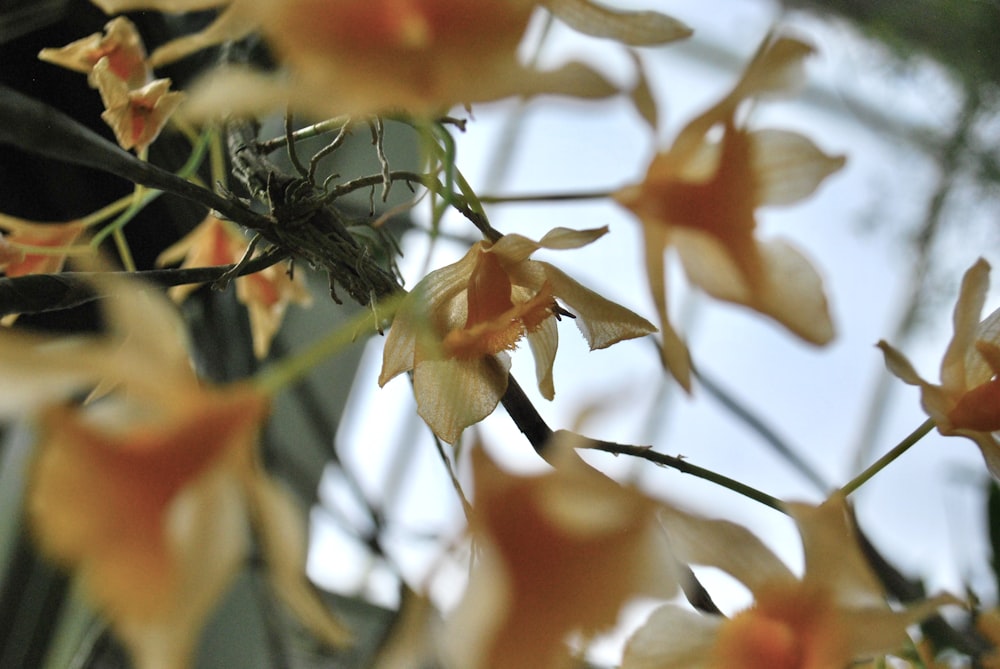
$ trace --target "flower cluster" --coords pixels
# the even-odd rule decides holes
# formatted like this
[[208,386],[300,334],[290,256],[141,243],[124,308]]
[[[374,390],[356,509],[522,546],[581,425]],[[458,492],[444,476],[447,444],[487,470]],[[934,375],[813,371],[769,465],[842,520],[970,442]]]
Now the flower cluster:
[[[102,278],[94,288],[108,295],[108,334],[67,340],[10,332],[0,333],[0,372],[5,384],[17,384],[18,392],[3,392],[0,409],[4,416],[31,414],[38,425],[37,453],[29,480],[27,506],[32,531],[44,555],[78,574],[87,595],[127,646],[138,668],[179,669],[187,666],[205,619],[251,552],[250,528],[258,538],[278,593],[321,640],[341,646],[350,638],[343,625],[330,616],[304,579],[305,536],[299,515],[285,492],[263,472],[255,454],[256,435],[268,412],[269,397],[248,383],[213,388],[198,381],[189,364],[180,321],[163,297],[134,284]],[[92,399],[82,406],[67,401],[76,393],[92,389]]]
[[[255,355],[260,359],[266,356],[273,338],[280,328],[286,309],[291,302],[307,307],[313,301],[301,274],[294,276],[279,266],[273,265],[265,269],[236,279],[236,297],[248,310]],[[167,265],[183,260],[181,267],[206,267],[236,265],[244,259],[249,250],[250,242],[235,224],[210,214],[186,236],[162,252],[157,259],[158,265]],[[198,287],[193,283],[171,288],[170,295],[180,302]]]
[[158,136],[183,99],[182,93],[171,91],[170,79],[152,79],[150,66],[147,61],[144,44],[134,25],[125,17],[117,17],[108,23],[103,34],[95,34],[60,48],[44,48],[39,54],[40,59],[69,69],[87,74],[90,85],[99,91],[104,107],[102,118],[113,131],[120,147],[143,153]]
[[[399,623],[392,634],[426,653],[447,667],[568,669],[635,598],[655,599],[657,608],[625,643],[621,669],[834,669],[881,660],[913,644],[907,628],[960,601],[947,594],[900,603],[887,596],[866,552],[848,500],[850,484],[814,504],[784,502],[648,447],[593,441],[543,424],[528,439],[552,469],[532,476],[513,474],[494,462],[479,443],[463,451],[462,434],[504,404],[528,403],[511,377],[512,353],[526,341],[541,397],[554,400],[559,323],[572,320],[592,351],[660,332],[662,366],[686,391],[692,387],[693,364],[681,332],[670,322],[666,254],[675,252],[689,281],[715,299],[747,307],[815,346],[830,343],[835,331],[820,273],[793,243],[763,236],[757,226],[761,208],[797,203],[811,196],[846,163],[798,132],[754,127],[748,107],[796,89],[813,46],[790,34],[770,33],[726,95],[682,126],[669,146],[655,153],[642,178],[599,194],[641,226],[646,277],[660,326],[582,285],[538,254],[575,251],[601,240],[610,230],[554,227],[542,235],[504,234],[491,226],[485,205],[504,199],[477,196],[458,168],[450,110],[510,98],[553,94],[585,99],[625,96],[654,128],[658,107],[634,47],[663,45],[691,34],[684,24],[659,12],[620,9],[588,0],[93,0],[108,14],[152,8],[167,12],[218,10],[208,28],[167,42],[149,56],[134,24],[119,15],[97,34],[39,54],[40,59],[86,74],[121,148],[109,147],[124,167],[150,171],[146,151],[184,102],[191,119],[210,122],[185,171],[138,184],[133,195],[77,221],[40,225],[0,214],[0,266],[8,277],[60,271],[67,251],[88,226],[122,212],[121,225],[159,188],[214,207],[198,225],[159,254],[157,266],[216,267],[249,313],[253,353],[265,359],[289,304],[312,302],[303,277],[279,265],[237,279],[235,268],[257,260],[257,242],[272,245],[265,259],[295,256],[336,278],[357,275],[354,297],[373,313],[377,331],[386,328],[378,386],[408,374],[419,414],[436,438],[469,455],[473,504],[465,503],[472,557],[465,592],[432,634]],[[250,556],[262,555],[277,594],[311,633],[330,646],[344,646],[352,636],[319,600],[304,574],[307,540],[300,512],[260,463],[256,443],[277,386],[299,380],[324,355],[360,330],[333,332],[308,351],[250,379],[223,385],[204,383],[193,370],[175,305],[148,286],[99,271],[84,284],[105,298],[102,333],[62,337],[0,331],[0,417],[31,419],[36,439],[25,497],[30,530],[42,554],[71,573],[141,669],[182,669],[189,665],[206,618]],[[990,266],[980,260],[965,274],[939,384],[924,380],[899,350],[879,342],[890,372],[920,389],[923,406],[941,433],[973,439],[995,477],[1000,478],[1000,309],[981,322]],[[397,274],[372,260],[387,281],[366,283],[369,254],[336,202],[341,195],[398,181],[430,192],[433,235],[449,207],[466,216],[481,234],[458,261],[429,271],[395,301],[377,302],[397,288]],[[611,479],[579,454],[591,448],[648,459],[702,476],[790,515],[800,536],[806,567],[798,575],[747,528],[687,511],[655,491]],[[521,57],[532,18],[541,13],[591,38],[610,39],[633,58],[636,82],[629,91],[584,61],[544,70]],[[213,69],[184,94],[152,71],[201,49],[256,34],[272,70],[230,63]],[[279,107],[321,122],[300,130],[287,115],[283,136],[268,140],[227,135],[233,170],[247,188],[230,194],[221,131],[230,115],[263,114]],[[320,164],[360,122],[370,124],[379,173],[339,182],[340,174],[318,176]],[[749,590],[751,605],[727,617],[698,595],[700,567],[722,570]],[[385,148],[384,115],[403,120],[427,148],[419,173],[392,169]],[[340,132],[304,166],[297,148],[336,125]],[[217,188],[203,188],[194,173],[207,145]],[[275,148],[287,149],[293,176],[268,162]],[[165,291],[178,302],[197,288],[182,284]],[[985,615],[980,626],[994,639],[995,616]],[[119,224],[103,231],[127,247]],[[250,242],[240,223],[259,234]],[[462,467],[451,478],[461,489]],[[984,666],[1000,665],[990,652]]]
[[900,608],[892,607],[860,549],[846,500],[836,493],[820,505],[793,503],[786,506],[800,531],[805,559],[805,573],[798,577],[750,531],[729,521],[708,519],[615,482],[583,462],[573,449],[587,443],[575,434],[560,431],[552,442],[554,471],[543,475],[517,476],[503,471],[477,448],[473,453],[475,504],[469,526],[477,551],[465,596],[445,621],[443,656],[452,667],[535,667],[546,669],[573,666],[570,639],[588,639],[612,626],[624,604],[637,596],[671,599],[692,576],[691,566],[713,566],[742,582],[755,598],[751,607],[730,617],[691,610],[676,603],[661,604],[627,642],[621,667],[627,669],[836,669],[902,649],[910,643],[906,629],[947,605],[962,605],[954,596],[940,595]]
[[285,104],[321,117],[343,114],[358,115],[404,111],[410,115],[432,117],[458,104],[472,104],[517,95],[562,94],[588,98],[613,96],[618,90],[601,75],[582,63],[571,63],[556,70],[543,71],[521,65],[517,53],[534,10],[539,4],[582,32],[640,45],[661,44],[689,36],[691,31],[679,21],[655,12],[627,12],[609,9],[588,0],[562,0],[538,3],[534,0],[484,0],[472,4],[459,0],[189,0],[94,0],[108,13],[144,8],[178,11],[224,6],[217,20],[203,31],[174,41],[156,50],[150,61],[159,66],[211,45],[259,30],[290,76],[272,76],[244,68],[226,68],[207,78],[195,91],[189,112],[194,116],[267,111]]

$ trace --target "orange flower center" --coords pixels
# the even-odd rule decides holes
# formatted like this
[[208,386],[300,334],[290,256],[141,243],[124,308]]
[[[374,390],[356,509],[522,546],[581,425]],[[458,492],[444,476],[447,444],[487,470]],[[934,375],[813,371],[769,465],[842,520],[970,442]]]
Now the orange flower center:
[[478,261],[469,280],[467,291],[467,319],[464,327],[450,331],[442,342],[447,357],[461,359],[474,359],[508,350],[513,350],[521,338],[534,331],[548,318],[552,316],[555,304],[549,284],[545,283],[536,295],[524,302],[517,304],[513,302],[513,286],[507,273],[495,254],[480,250]]
[[758,594],[756,606],[736,615],[721,627],[709,667],[715,669],[842,669],[851,661],[850,653],[845,644],[843,626],[830,594],[827,590],[798,583],[793,583],[768,589]]
[[[753,235],[756,224],[754,216],[755,202],[755,176],[752,170],[750,141],[746,132],[727,123],[724,130],[716,172],[706,181],[684,181],[684,165],[654,165],[638,200],[630,205],[641,217],[663,221],[668,224],[699,231],[713,236],[729,253],[749,281],[753,281],[760,276],[759,258]],[[659,160],[666,161],[677,160],[667,153]]]
[[991,432],[1000,430],[1000,377],[995,377],[965,393],[948,414],[948,418],[956,428],[961,428],[978,431]]

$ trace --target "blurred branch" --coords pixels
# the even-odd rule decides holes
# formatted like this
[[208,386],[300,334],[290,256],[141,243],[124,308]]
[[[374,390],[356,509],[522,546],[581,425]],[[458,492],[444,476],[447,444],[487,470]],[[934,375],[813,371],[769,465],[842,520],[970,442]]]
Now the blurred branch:
[[[95,290],[95,272],[65,272],[58,274],[28,275],[12,278],[0,278],[0,315],[38,313],[76,307],[101,297]],[[140,278],[164,287],[188,284],[208,283],[222,279],[235,270],[238,277],[262,270],[286,258],[288,254],[280,253],[264,254],[245,263],[241,266],[229,265],[202,268],[149,270],[116,273]]]

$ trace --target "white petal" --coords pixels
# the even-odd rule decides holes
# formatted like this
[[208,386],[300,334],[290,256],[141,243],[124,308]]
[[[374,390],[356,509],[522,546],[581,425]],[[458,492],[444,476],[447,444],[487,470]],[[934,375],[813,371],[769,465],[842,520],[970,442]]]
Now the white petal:
[[959,392],[967,389],[965,365],[966,355],[973,344],[989,285],[990,264],[981,258],[964,273],[958,299],[953,312],[953,336],[943,358],[941,368],[941,378],[942,386],[950,391]]
[[702,615],[671,605],[664,605],[652,613],[649,618],[628,641],[624,651],[621,669],[701,669],[706,667],[709,653],[715,642],[718,629],[724,620],[721,616]]
[[883,340],[881,340],[877,345],[883,353],[887,369],[898,378],[907,384],[922,387],[927,384],[920,376],[906,357],[900,352]]
[[256,28],[256,24],[250,20],[234,6],[227,9],[221,14],[206,28],[196,33],[172,40],[155,50],[148,59],[151,67],[159,67],[181,59],[203,49],[217,45],[227,41],[241,39],[249,34]]
[[539,248],[556,249],[576,249],[591,243],[608,232],[607,226],[598,229],[576,230],[559,227],[553,229],[547,233],[537,242],[518,234],[513,233],[504,236],[490,247],[490,252],[497,254],[504,266],[513,266],[521,263],[526,260]]
[[841,495],[835,495],[819,506],[792,503],[787,505],[788,510],[797,523],[802,540],[805,559],[805,570],[804,581],[812,581],[827,587],[834,593],[840,606],[851,608],[875,608],[885,603],[882,587],[861,552],[845,500]]
[[543,268],[556,296],[567,304],[577,316],[575,321],[592,350],[605,348],[623,340],[644,336],[655,332],[656,328],[650,322],[631,311],[603,297],[578,283],[560,270],[549,264],[538,262]]
[[533,354],[537,381],[540,392],[545,399],[552,400],[555,394],[553,376],[553,367],[558,345],[558,334],[557,323],[554,318],[547,318],[536,331],[527,335],[528,342]]
[[509,356],[502,354],[492,358],[485,358],[469,361],[447,360],[427,360],[419,362],[414,369],[413,384],[419,413],[438,437],[450,444],[456,443],[463,429],[480,421],[494,411],[507,387],[507,376],[510,366]]
[[750,306],[773,318],[804,340],[819,345],[825,344],[833,339],[835,332],[821,278],[812,263],[797,249],[782,239],[758,243],[764,267],[764,286],[757,298]]
[[716,567],[729,574],[745,585],[753,592],[757,592],[765,585],[783,581],[794,581],[795,577],[785,564],[753,534],[746,528],[728,521],[696,517],[676,509],[665,509],[661,514],[661,521],[667,532],[669,541],[678,559],[687,564]]
[[651,46],[689,37],[693,31],[683,23],[669,16],[653,11],[625,11],[614,9],[586,0],[545,0],[542,4],[561,20],[579,32],[596,37],[608,38],[633,46]]
[[811,195],[827,177],[841,168],[847,160],[842,156],[831,157],[824,153],[809,139],[796,133],[777,130],[762,130],[750,133],[752,165],[757,191],[756,201],[760,205],[782,205],[794,203]]

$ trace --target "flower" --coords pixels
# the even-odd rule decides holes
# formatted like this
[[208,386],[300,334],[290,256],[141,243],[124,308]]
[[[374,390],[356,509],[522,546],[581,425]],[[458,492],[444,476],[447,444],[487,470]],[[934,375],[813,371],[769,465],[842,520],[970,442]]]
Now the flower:
[[150,57],[148,61],[151,67],[159,67],[181,59],[198,51],[231,40],[238,40],[246,36],[254,29],[255,25],[244,20],[234,7],[237,3],[233,0],[92,0],[94,4],[101,8],[107,14],[138,10],[154,9],[164,12],[175,13],[206,10],[223,7],[223,11],[209,26],[197,33],[174,39],[157,48]]
[[[605,348],[617,342],[655,332],[655,327],[640,316],[590,291],[548,263],[528,259],[538,249],[573,249],[589,244],[608,232],[606,228],[577,231],[557,227],[537,242],[513,233],[493,242],[479,241],[456,263],[431,272],[404,298],[385,343],[380,386],[401,373],[413,370],[413,385],[419,413],[439,438],[453,444],[464,429],[490,415],[505,392],[510,361],[507,351],[513,350],[521,339],[526,337],[533,352],[539,389],[548,400],[554,396],[553,367],[558,341],[556,321],[561,314],[572,315],[592,350]],[[555,302],[558,297],[573,313],[566,312]]]
[[120,146],[126,150],[134,149],[141,154],[154,141],[165,126],[171,114],[177,109],[184,97],[182,93],[170,91],[171,81],[167,79],[157,79],[137,89],[132,89],[112,72],[109,59],[101,59],[94,67],[91,73],[91,82],[100,92],[105,109],[101,117],[112,129]]
[[[276,265],[236,279],[236,295],[238,300],[247,307],[255,355],[260,359],[266,356],[274,336],[280,328],[287,306],[292,302],[306,307],[311,304],[311,294],[300,275],[293,278],[288,271]],[[221,266],[238,263],[247,253],[249,242],[235,225],[210,214],[189,234],[162,252],[157,259],[158,266],[184,260],[182,267],[204,267]],[[169,294],[177,301],[181,301],[197,287],[193,284],[173,287]]]
[[879,584],[858,547],[844,497],[835,495],[819,506],[792,504],[787,506],[799,529],[805,555],[805,572],[800,580],[749,531],[726,521],[697,518],[672,508],[660,512],[671,546],[678,558],[685,563],[717,567],[743,583],[755,598],[752,606],[730,617],[700,614],[669,604],[655,610],[645,624],[628,640],[621,669],[843,669],[854,661],[898,649],[907,641],[906,627],[927,617],[943,605],[961,603],[951,596],[942,595],[897,611],[888,606]]
[[905,356],[883,340],[878,343],[890,371],[904,382],[920,388],[922,407],[933,420],[942,435],[968,437],[979,446],[989,470],[995,478],[1000,478],[1000,445],[994,435],[1000,428],[1000,380],[996,377],[1000,370],[1000,310],[994,311],[980,323],[980,317],[988,288],[990,267],[986,260],[980,259],[965,272],[953,315],[954,333],[941,362],[941,384],[933,384],[920,377]]
[[[66,222],[50,223],[33,222],[0,213],[0,228],[8,233],[3,240],[20,254],[7,257],[1,269],[7,277],[17,277],[32,274],[58,273],[65,263],[66,255],[62,250],[71,246],[85,230],[84,224],[77,220]],[[39,250],[52,248],[52,253],[44,253],[32,252],[35,248]]]
[[978,658],[983,669],[1000,669],[1000,610],[994,608],[979,613],[976,618],[975,629],[992,645],[991,649]]
[[[269,398],[246,382],[216,388],[199,383],[190,366],[176,315],[163,298],[106,276],[96,281],[98,291],[108,295],[108,335],[62,339],[8,332],[0,334],[0,382],[18,388],[0,395],[0,413],[7,416],[33,415],[38,425],[38,441],[26,496],[30,527],[42,553],[77,575],[87,595],[128,648],[138,669],[171,669],[185,667],[207,615],[249,555],[248,528],[256,528],[276,591],[325,642],[343,644],[348,635],[310,590],[304,578],[305,536],[300,515],[255,461],[256,434],[268,411]],[[92,388],[99,383],[106,394],[82,407],[64,403],[71,394]]]
[[663,336],[663,360],[682,386],[689,389],[691,372],[687,349],[669,322],[664,273],[664,250],[675,247],[689,280],[716,298],[746,306],[771,317],[805,340],[819,345],[829,341],[834,333],[820,277],[802,253],[784,240],[761,241],[756,236],[755,210],[764,205],[790,204],[809,196],[823,180],[844,165],[844,157],[829,157],[802,135],[778,130],[749,130],[736,121],[736,113],[744,101],[784,91],[796,81],[803,58],[813,51],[809,45],[788,36],[769,37],[728,96],[686,125],[669,149],[655,156],[642,182],[619,190],[614,198],[640,218],[645,239],[645,259],[650,290],[658,308]]
[[575,632],[588,636],[613,625],[623,604],[639,595],[670,597],[676,594],[678,583],[674,562],[655,515],[661,505],[631,486],[622,486],[589,466],[570,449],[575,435],[560,433],[560,443],[549,445],[556,452],[553,471],[539,476],[515,476],[500,469],[479,448],[473,449],[474,503],[469,526],[477,554],[463,598],[445,622],[445,653],[453,666],[471,669],[482,667],[530,667],[540,669],[571,666],[566,637]]
[[232,67],[217,70],[193,90],[188,113],[197,118],[221,113],[256,113],[285,104],[319,117],[343,114],[364,115],[402,111],[417,116],[435,116],[456,105],[491,101],[515,95],[557,94],[588,98],[609,97],[619,91],[601,75],[577,61],[554,70],[543,71],[521,64],[517,53],[535,8],[541,4],[574,27],[597,36],[619,38],[630,44],[658,44],[689,36],[690,30],[680,22],[655,12],[628,12],[608,9],[587,0],[482,0],[471,4],[462,0],[263,0],[235,3],[231,8],[248,25],[255,25],[287,70],[288,76],[270,76],[246,68]]
[[657,45],[689,36],[692,30],[674,18],[652,11],[621,11],[584,0],[483,0],[472,5],[455,0],[93,0],[107,13],[143,9],[173,12],[221,8],[220,16],[203,31],[170,41],[153,52],[148,62],[156,68],[204,48],[259,31],[291,74],[290,79],[266,75],[244,67],[220,68],[195,89],[189,112],[194,117],[214,116],[220,113],[255,113],[286,105],[317,115],[370,114],[404,110],[415,115],[434,115],[458,104],[488,101],[514,95],[561,94],[585,97],[607,97],[618,92],[602,76],[578,62],[547,73],[520,65],[516,54],[534,8],[541,4],[572,27],[587,34],[614,39],[630,45]]
[[130,89],[139,88],[146,84],[150,77],[149,67],[146,63],[146,54],[144,44],[133,23],[124,17],[116,17],[106,24],[104,33],[97,33],[60,48],[43,48],[38,55],[39,59],[79,72],[89,75],[99,61],[106,58],[108,62],[108,71],[124,83]]

